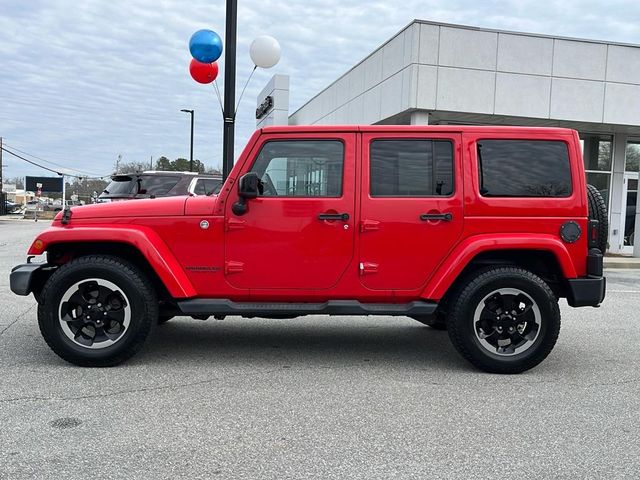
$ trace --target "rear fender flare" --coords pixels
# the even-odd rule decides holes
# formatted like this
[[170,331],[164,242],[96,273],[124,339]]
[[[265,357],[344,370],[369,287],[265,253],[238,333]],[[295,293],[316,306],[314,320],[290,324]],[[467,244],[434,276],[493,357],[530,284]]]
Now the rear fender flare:
[[555,237],[548,235],[540,235],[533,237],[531,235],[517,234],[507,236],[492,234],[469,237],[464,240],[450,253],[445,261],[441,263],[420,296],[423,298],[437,301],[443,298],[446,293],[470,262],[479,254],[490,251],[509,250],[535,250],[551,252],[556,258],[565,278],[576,278],[577,274],[571,257],[561,241]]

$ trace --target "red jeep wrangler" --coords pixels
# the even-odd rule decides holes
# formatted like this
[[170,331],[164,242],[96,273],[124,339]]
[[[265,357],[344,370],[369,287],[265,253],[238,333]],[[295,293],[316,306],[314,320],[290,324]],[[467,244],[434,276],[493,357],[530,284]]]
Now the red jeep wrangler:
[[599,192],[586,184],[578,135],[574,130],[547,128],[438,126],[279,126],[255,131],[218,195],[165,198],[89,206],[64,211],[32,243],[28,255],[46,254],[46,263],[28,263],[14,268],[10,280],[12,291],[23,296],[33,292],[38,302],[39,328],[50,347],[64,359],[82,366],[112,366],[137,353],[154,326],[176,315],[223,318],[228,315],[285,319],[309,314],[409,316],[431,327],[447,330],[456,349],[474,365],[489,372],[519,373],[540,363],[552,350],[560,329],[559,297],[565,297],[571,306],[599,306],[605,295],[602,254],[606,246],[606,210]]

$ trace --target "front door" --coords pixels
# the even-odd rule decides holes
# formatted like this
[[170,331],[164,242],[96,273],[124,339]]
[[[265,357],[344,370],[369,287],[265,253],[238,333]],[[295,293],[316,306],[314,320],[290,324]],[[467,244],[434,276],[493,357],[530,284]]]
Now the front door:
[[336,284],[351,262],[354,248],[355,172],[355,134],[337,134],[328,139],[326,133],[320,138],[288,135],[270,138],[259,145],[247,171],[256,172],[262,181],[262,193],[255,199],[247,200],[248,211],[243,215],[234,215],[231,205],[239,199],[236,191],[231,194],[225,208],[226,231],[225,236],[225,275],[228,283],[234,287],[245,289],[328,289]]
[[457,134],[421,134],[411,135],[403,134],[363,134],[362,197],[360,231],[360,277],[363,285],[371,289],[415,290],[423,286],[450,250],[454,247],[463,229],[463,195],[460,154],[461,135]]
[[622,201],[621,230],[623,233],[622,238],[622,253],[627,254],[633,254],[636,232],[635,224],[637,209],[638,188],[639,174],[636,172],[625,172],[624,177]]

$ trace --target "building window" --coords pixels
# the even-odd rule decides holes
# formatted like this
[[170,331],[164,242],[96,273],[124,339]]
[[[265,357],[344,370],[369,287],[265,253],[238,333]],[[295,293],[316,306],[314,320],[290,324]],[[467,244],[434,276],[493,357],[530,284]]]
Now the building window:
[[263,182],[263,197],[340,197],[342,193],[342,184],[344,153],[344,146],[342,142],[337,140],[294,140],[292,141],[270,141],[263,146],[252,168],[251,172],[256,172]]
[[630,172],[636,172],[640,171],[640,141],[636,140],[637,141],[629,141],[626,146],[625,159],[625,171]]
[[580,134],[583,151],[583,155],[587,182],[597,188],[603,197],[607,205],[609,204],[612,164],[612,149],[613,139],[610,135]]
[[563,142],[559,141],[525,140],[481,140],[477,142],[480,194],[486,197],[569,197],[572,191],[571,172],[567,145]]
[[372,197],[405,197],[450,196],[453,192],[453,146],[450,140],[433,140],[411,139],[409,140],[374,140],[370,146],[370,193]]

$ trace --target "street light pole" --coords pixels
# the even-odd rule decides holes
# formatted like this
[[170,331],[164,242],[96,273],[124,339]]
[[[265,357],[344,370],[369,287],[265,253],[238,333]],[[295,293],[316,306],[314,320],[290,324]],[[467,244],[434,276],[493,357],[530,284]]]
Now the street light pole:
[[226,23],[225,46],[225,66],[224,93],[224,103],[223,156],[223,182],[227,178],[233,166],[234,158],[235,89],[236,73],[236,47],[237,25],[237,0],[226,0]]
[[191,116],[191,124],[190,147],[190,164],[189,171],[192,172],[193,170],[193,153],[194,131],[194,111],[192,108],[191,110],[187,109],[181,109],[182,112],[189,113]]

